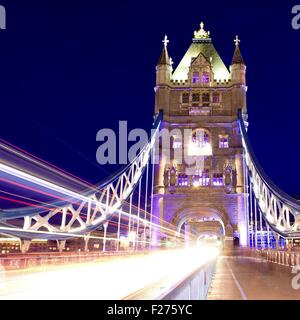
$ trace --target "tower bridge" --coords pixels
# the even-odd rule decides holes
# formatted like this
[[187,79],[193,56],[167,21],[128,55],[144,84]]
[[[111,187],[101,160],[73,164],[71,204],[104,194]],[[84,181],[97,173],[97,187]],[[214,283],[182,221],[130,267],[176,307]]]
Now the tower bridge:
[[[239,275],[246,271],[251,273],[250,267],[256,266],[254,276],[263,276],[266,264],[262,265],[263,260],[278,264],[270,275],[275,277],[279,272],[289,298],[298,297],[291,288],[287,288],[286,281],[290,280],[287,266],[300,266],[300,250],[295,247],[300,238],[300,204],[275,186],[258,163],[247,135],[248,121],[246,66],[240,48],[240,39],[236,37],[232,62],[229,70],[215,48],[210,34],[202,22],[199,30],[195,31],[191,45],[174,71],[168,48],[169,41],[166,36],[156,69],[155,104],[153,130],[148,142],[130,164],[99,185],[94,186],[3,141],[0,144],[0,204],[0,233],[4,236],[1,240],[0,265],[7,273],[7,281],[2,292],[0,282],[0,297],[21,297],[14,284],[22,284],[10,274],[11,270],[26,268],[31,271],[26,275],[28,282],[36,284],[45,280],[48,273],[36,273],[50,264],[52,272],[70,284],[70,279],[63,266],[74,272],[82,270],[91,274],[90,281],[100,272],[125,274],[105,283],[106,288],[123,283],[116,295],[97,295],[93,298],[137,299],[142,298],[202,299],[211,298],[255,298],[255,294],[248,282],[239,283]],[[205,238],[222,242],[223,256],[218,258],[216,248],[203,248]],[[272,292],[267,283],[257,284],[257,298],[267,298],[259,295],[263,285],[272,299]],[[164,144],[160,134],[164,129],[171,133],[168,143]],[[37,289],[24,286],[35,298]],[[224,273],[231,275],[231,280],[221,278]],[[224,282],[228,282],[229,292],[224,292]],[[55,296],[56,292],[50,292],[43,297]],[[128,279],[140,279],[129,284]]]
[[[164,221],[173,221],[175,216],[197,215],[205,217],[206,211],[210,211],[209,215],[216,216],[221,220],[225,229],[227,246],[231,246],[233,237],[239,238],[242,246],[247,245],[247,219],[246,206],[247,188],[245,182],[245,174],[244,151],[237,117],[239,108],[247,120],[246,85],[246,67],[239,46],[238,37],[235,42],[235,50],[230,70],[226,67],[214,46],[209,32],[205,31],[204,24],[200,24],[200,30],[195,32],[191,45],[178,66],[173,72],[166,43],[165,44],[157,67],[156,100],[156,112],[163,109],[164,115],[164,120],[162,125],[170,130],[175,128],[181,131],[188,129],[203,131],[205,143],[210,151],[204,158],[200,166],[194,168],[195,173],[187,174],[188,165],[184,163],[177,164],[177,159],[165,160],[163,154],[160,160],[160,166],[156,173],[154,202]],[[172,147],[187,150],[190,145],[179,140]],[[170,176],[173,170],[175,177],[175,182],[168,178],[163,180],[163,173]],[[188,155],[192,157],[196,156],[197,152]],[[197,145],[197,140],[192,142]]]

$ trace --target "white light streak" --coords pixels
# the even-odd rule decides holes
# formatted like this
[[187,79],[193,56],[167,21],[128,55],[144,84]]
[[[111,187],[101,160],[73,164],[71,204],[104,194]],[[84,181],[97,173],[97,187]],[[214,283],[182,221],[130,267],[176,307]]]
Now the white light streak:
[[6,281],[5,286],[0,292],[0,299],[26,299],[33,300],[56,299],[85,299],[120,300],[130,296],[143,289],[146,299],[155,299],[184,279],[193,272],[207,263],[213,261],[217,258],[218,252],[215,248],[207,248],[193,248],[186,250],[177,250],[159,251],[145,255],[141,255],[126,257],[110,257],[110,259],[96,262],[62,266],[51,266],[42,268],[47,268],[45,272],[37,272],[25,273],[20,277],[11,274],[8,281]]
[[0,171],[4,172],[11,175],[27,181],[43,187],[67,196],[83,201],[89,201],[90,199],[72,191],[62,187],[56,185],[47,181],[28,174],[21,171],[0,163]]

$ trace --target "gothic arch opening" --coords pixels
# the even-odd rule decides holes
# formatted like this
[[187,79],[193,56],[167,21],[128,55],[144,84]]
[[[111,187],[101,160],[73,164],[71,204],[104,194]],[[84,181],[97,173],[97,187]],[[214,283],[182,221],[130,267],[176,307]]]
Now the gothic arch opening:
[[187,209],[178,212],[175,217],[173,222],[177,228],[177,232],[186,236],[189,234],[189,238],[197,241],[197,238],[203,234],[211,234],[218,237],[223,238],[227,235],[227,229],[228,222],[227,217],[216,209],[200,207],[199,208]]

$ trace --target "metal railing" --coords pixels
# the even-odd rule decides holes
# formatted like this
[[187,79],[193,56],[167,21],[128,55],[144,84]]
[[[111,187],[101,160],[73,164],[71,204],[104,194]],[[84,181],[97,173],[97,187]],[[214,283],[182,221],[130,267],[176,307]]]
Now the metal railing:
[[157,298],[159,300],[205,300],[207,299],[209,289],[211,285],[212,279],[215,269],[216,262],[215,260],[207,263],[203,265],[198,269],[191,274],[187,276],[178,283],[176,284],[166,292],[162,295]]
[[242,137],[243,145],[245,152],[245,160],[249,174],[250,186],[250,201],[252,201],[252,197],[251,195],[253,192],[255,203],[256,201],[265,221],[274,232],[285,238],[290,239],[300,238],[300,206],[299,202],[291,197],[281,190],[271,181],[262,168],[256,158],[252,148],[248,137],[244,118],[241,110],[239,110],[238,121]]

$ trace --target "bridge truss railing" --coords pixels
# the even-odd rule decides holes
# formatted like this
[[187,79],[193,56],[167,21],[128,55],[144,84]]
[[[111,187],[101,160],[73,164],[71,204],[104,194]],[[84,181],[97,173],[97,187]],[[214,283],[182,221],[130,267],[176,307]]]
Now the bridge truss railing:
[[[278,188],[268,177],[260,165],[255,156],[247,134],[246,120],[241,110],[239,112],[238,120],[243,142],[245,161],[247,169],[246,176],[249,186],[249,200],[248,204],[250,225],[250,238],[252,238],[252,243],[258,248],[258,241],[262,242],[263,233],[266,232],[268,245],[270,244],[271,238],[271,230],[277,237],[280,236],[285,239],[300,239],[300,203]],[[263,221],[264,219],[267,229],[268,230],[263,230]],[[258,225],[261,228],[258,230]]]
[[[155,173],[149,169],[151,159],[162,119],[162,114],[159,113],[155,121],[149,142],[143,148],[138,156],[127,166],[108,179],[99,187],[97,191],[90,194],[79,194],[37,177],[33,176],[8,165],[4,161],[0,161],[0,173],[11,176],[17,179],[24,181],[30,185],[36,185],[43,190],[49,190],[63,197],[62,201],[41,206],[29,207],[7,210],[0,210],[0,232],[3,234],[8,234],[24,240],[24,252],[28,249],[27,247],[32,239],[46,239],[59,241],[60,249],[63,249],[67,240],[73,237],[81,237],[88,239],[91,233],[101,226],[104,228],[104,236],[106,236],[108,223],[113,216],[117,216],[118,221],[117,240],[117,246],[119,246],[120,228],[121,219],[125,216],[129,222],[129,234],[131,225],[136,224],[139,232],[140,225],[144,230],[144,237],[143,242],[146,242],[146,228],[150,229],[151,234],[151,227],[159,227],[152,224],[152,212],[147,212],[149,205],[148,201],[151,190],[148,186],[148,176]],[[144,175],[147,179],[146,184],[144,200],[144,209],[141,208],[141,182]],[[133,193],[138,187],[138,207],[134,209],[133,202]],[[171,232],[165,228],[167,232]]]

